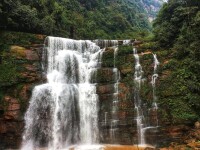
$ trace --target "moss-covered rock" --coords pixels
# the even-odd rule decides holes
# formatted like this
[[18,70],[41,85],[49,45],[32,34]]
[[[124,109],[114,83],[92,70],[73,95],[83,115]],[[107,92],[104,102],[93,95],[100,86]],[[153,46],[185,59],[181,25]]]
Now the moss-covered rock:
[[0,32],[0,138],[1,140],[0,145],[0,149],[5,147],[14,148],[19,148],[21,143],[24,124],[23,123],[24,114],[27,108],[30,97],[31,96],[32,86],[36,84],[41,81],[40,68],[40,64],[37,52],[40,51],[40,47],[42,44],[45,36],[25,33],[11,32],[3,31],[5,32]]

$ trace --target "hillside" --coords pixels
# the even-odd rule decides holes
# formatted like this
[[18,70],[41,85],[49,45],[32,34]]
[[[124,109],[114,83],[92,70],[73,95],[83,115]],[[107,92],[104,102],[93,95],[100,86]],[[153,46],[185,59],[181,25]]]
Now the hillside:
[[[106,0],[70,0],[50,0],[36,1],[14,0],[8,1],[4,0],[0,2],[0,23],[1,21],[0,30],[10,30],[27,32],[36,33],[41,33],[49,35],[54,35],[74,38],[79,39],[88,39],[105,38],[109,39],[126,38],[130,38],[136,36],[137,31],[146,30],[150,30],[150,25],[148,21],[148,15],[150,11],[154,18],[157,11],[161,5],[156,2],[148,3],[146,1],[118,0],[112,0],[114,1]],[[156,5],[156,11],[149,10],[150,5]]]
[[151,22],[156,18],[157,14],[159,11],[163,4],[164,3],[168,1],[165,0],[141,0],[141,2],[147,14],[148,18],[149,21]]
[[[136,96],[142,100],[141,107],[150,124],[156,122],[156,128],[146,128],[151,130],[145,130],[146,140],[150,143],[157,143],[156,147],[171,147],[165,149],[194,149],[199,148],[200,134],[200,75],[199,71],[200,65],[200,33],[200,0],[169,0],[167,4],[160,0],[47,0],[30,1],[22,0],[2,0],[0,3],[0,28],[5,31],[0,31],[0,142],[0,149],[11,148],[20,148],[24,126],[24,114],[27,109],[33,88],[39,84],[46,83],[46,79],[43,75],[41,65],[44,61],[41,54],[45,54],[45,49],[43,49],[43,45],[46,35],[68,37],[76,39],[118,39],[136,38],[141,37],[142,41],[137,41],[131,40],[137,50],[139,60],[133,53],[133,47],[126,45],[120,45],[118,49],[112,48],[106,48],[102,55],[102,59],[101,66],[98,70],[94,80],[98,83],[97,90],[99,97],[99,122],[99,126],[101,126],[101,142],[122,144],[123,145],[139,143],[138,132],[137,128],[141,129],[135,121],[134,123],[135,118],[145,118],[134,116],[138,113],[135,106],[136,101],[134,101]],[[133,78],[137,69],[137,62],[142,66],[141,73],[143,77],[141,87],[140,94],[137,93],[137,86]],[[153,24],[153,36],[147,36],[147,32],[152,30],[148,18],[154,18],[161,4],[164,4]],[[154,70],[155,53],[159,61],[158,72]],[[154,73],[158,73],[158,80],[153,88],[152,79]],[[113,141],[113,127],[118,127],[116,137]],[[42,137],[39,130],[34,130],[38,136],[38,139]],[[111,124],[116,122],[116,116],[120,118],[119,124]],[[120,73],[120,79],[117,78],[116,67]],[[45,125],[49,118],[44,115]],[[6,31],[7,30],[21,31],[20,32]],[[117,92],[118,93],[117,102],[115,97]],[[124,42],[120,39],[117,44]],[[41,98],[44,103],[46,99]],[[43,33],[41,34],[31,34],[33,33]],[[38,125],[36,129],[41,129]],[[114,87],[118,84],[118,88]],[[110,120],[108,125],[108,117]],[[43,113],[44,111],[37,111]]]
[[170,113],[166,116],[173,122],[180,122],[182,121],[191,123],[191,122],[199,119],[199,111],[200,107],[199,103],[200,97],[200,76],[199,72],[200,64],[199,42],[200,38],[199,34],[200,26],[199,22],[200,18],[200,2],[197,0],[190,1],[192,0],[177,1],[171,0],[166,4],[164,5],[159,14],[154,24],[154,28],[155,40],[159,49],[163,49],[160,51],[169,55],[165,58],[167,63],[165,64],[162,72],[168,75],[166,79],[161,83],[165,86],[160,90],[163,94],[161,98],[162,100],[161,105],[169,110]]

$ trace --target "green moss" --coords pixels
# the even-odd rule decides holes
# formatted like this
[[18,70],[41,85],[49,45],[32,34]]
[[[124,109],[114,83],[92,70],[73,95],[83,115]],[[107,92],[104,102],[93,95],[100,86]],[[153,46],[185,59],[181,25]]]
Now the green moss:
[[8,63],[4,63],[0,65],[0,86],[8,86],[16,83],[17,81],[18,73],[16,69],[16,65],[10,62],[6,62]]
[[167,70],[168,69],[173,70],[177,68],[177,66],[178,62],[176,60],[172,59],[169,59],[171,60],[167,60],[164,64],[163,63],[162,70]]
[[0,31],[0,50],[9,50],[10,45],[14,45],[25,46],[25,48],[28,44],[29,45],[33,43],[42,43],[44,39],[44,36],[37,35],[28,33],[20,32],[3,31]]
[[2,100],[4,96],[4,92],[3,89],[0,88],[0,106],[2,104]]
[[124,45],[120,46],[119,46],[118,50],[119,48],[118,52],[118,56],[121,56],[129,54],[133,54],[133,47],[131,46],[122,46]]
[[112,68],[106,68],[102,69],[98,69],[95,75],[94,73],[95,78],[94,76],[93,78],[97,81],[94,82],[99,83],[107,83],[107,82],[111,83],[115,83],[117,79],[115,75],[115,73]]
[[102,67],[114,67],[114,49],[113,48],[109,48],[108,50],[108,47],[104,53],[103,52],[102,61]]
[[175,124],[184,123],[191,123],[198,119],[198,114],[190,107],[184,99],[184,96],[171,96],[167,98],[162,98],[162,101],[159,101],[159,104],[164,111],[165,111],[165,115],[161,116],[167,118],[170,122]]

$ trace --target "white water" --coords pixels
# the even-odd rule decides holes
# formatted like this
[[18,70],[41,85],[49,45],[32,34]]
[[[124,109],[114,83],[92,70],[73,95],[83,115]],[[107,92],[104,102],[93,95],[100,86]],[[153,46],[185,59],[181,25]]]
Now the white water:
[[158,77],[157,70],[159,63],[158,58],[157,60],[157,55],[155,54],[153,54],[154,62],[154,71],[152,77],[152,81],[151,81],[153,92],[153,97],[152,108],[153,110],[156,114],[156,124],[154,125],[158,126],[158,121],[157,114],[158,106],[156,100],[157,102],[156,92],[155,94],[156,90],[156,81]]
[[52,150],[65,148],[73,144],[93,144],[98,143],[99,139],[98,122],[98,97],[96,94],[96,88],[95,83],[91,83],[91,78],[95,72],[96,68],[99,67],[102,51],[96,44],[89,41],[79,41],[68,39],[53,37],[48,37],[45,42],[47,46],[43,56],[44,62],[43,66],[44,70],[47,70],[47,82],[48,83],[36,86],[33,92],[29,107],[25,116],[25,131],[23,137],[23,141],[22,150],[33,150],[39,147],[47,147]]
[[114,61],[113,59],[114,63],[113,61],[114,65],[114,68],[116,68],[116,57],[118,52],[118,48],[117,46],[114,50]]
[[117,46],[118,46],[118,40],[95,40],[91,41],[94,42],[94,43],[102,48],[110,47]]
[[135,110],[137,126],[138,138],[138,144],[142,145],[145,144],[144,130],[142,129],[145,127],[145,123],[144,118],[142,107],[142,102],[140,96],[140,92],[141,84],[143,80],[143,72],[141,64],[140,66],[140,62],[139,55],[138,56],[137,51],[134,47],[133,52],[135,60],[135,65],[134,82],[135,83],[134,90],[134,98]]
[[[145,105],[143,104],[141,99],[140,96],[141,83],[143,82],[143,71],[141,66],[140,63],[139,54],[138,56],[137,51],[135,48],[133,49],[135,61],[135,69],[134,78],[135,84],[134,89],[134,96],[135,110],[137,126],[138,138],[138,144],[141,145],[145,145],[146,143],[145,137],[145,133],[147,130],[156,129],[158,126],[158,121],[157,112],[158,108],[157,103],[156,104],[157,98],[155,93],[156,87],[156,81],[158,77],[157,70],[159,64],[156,54],[153,54],[154,62],[154,69],[151,82],[153,91],[153,99],[151,109],[150,107],[149,111],[145,116],[146,109],[147,109]],[[149,119],[152,121],[148,122],[148,117],[150,117]],[[152,116],[147,116],[148,113]]]
[[[117,68],[113,68],[113,71],[115,76],[114,76],[116,83],[114,84],[114,88],[115,90],[113,96],[114,97],[112,103],[112,113],[110,123],[110,132],[111,142],[117,144],[117,137],[116,135],[118,130],[119,130],[118,126],[119,122],[118,113],[118,108],[119,102],[118,97],[119,91],[118,87],[120,78],[120,74]],[[117,52],[117,49],[115,49],[114,56],[114,60],[116,56],[115,56]],[[115,59],[114,61],[114,67],[115,65]]]
[[152,82],[151,80],[153,91],[153,99],[155,102],[156,98],[155,91],[156,85],[156,81],[158,77],[157,70],[159,63],[158,58],[157,60],[157,55],[155,54],[153,54],[154,62],[154,71],[152,77]]
[[131,44],[131,40],[123,40],[123,45],[130,45]]

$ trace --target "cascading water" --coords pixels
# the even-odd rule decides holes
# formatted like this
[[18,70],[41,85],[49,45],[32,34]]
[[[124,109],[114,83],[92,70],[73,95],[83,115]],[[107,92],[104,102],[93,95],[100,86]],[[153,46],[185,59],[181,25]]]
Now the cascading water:
[[[153,124],[148,122],[148,115],[158,109],[157,107],[155,89],[155,83],[158,76],[156,71],[159,63],[155,54],[154,57],[154,75],[152,76],[153,98],[152,107],[146,110],[140,96],[140,91],[143,80],[143,71],[140,62],[139,56],[136,49],[134,49],[135,66],[134,81],[135,85],[134,94],[134,110],[132,109],[130,114],[126,113],[126,102],[122,102],[121,98],[117,98],[123,90],[119,89],[118,88],[120,77],[120,72],[117,67],[116,59],[118,51],[118,45],[119,41],[115,40],[98,40],[91,42],[92,41],[75,40],[52,37],[47,37],[45,44],[46,46],[43,52],[43,69],[47,76],[47,83],[35,87],[31,98],[29,107],[25,116],[26,123],[24,132],[22,150],[33,150],[39,148],[44,148],[49,150],[53,150],[67,148],[71,148],[75,150],[98,150],[102,148],[102,145],[95,146],[92,144],[98,144],[100,141],[104,143],[102,139],[107,138],[108,143],[119,144],[122,132],[121,127],[125,128],[126,125],[130,126],[133,121],[132,113],[135,112],[134,118],[136,121],[138,138],[137,143],[141,145],[146,144],[145,137],[145,133],[147,129],[157,126],[159,123]],[[100,69],[101,65],[101,59],[104,49],[100,49],[100,47],[109,47],[113,45],[114,53],[113,68],[111,68],[102,63],[103,68]],[[99,86],[103,87],[102,93],[98,93],[98,87],[97,92],[102,99],[108,96],[108,100],[98,102],[98,96],[96,93],[96,86]],[[96,83],[95,77],[98,77],[101,71],[107,75],[108,75],[108,79],[103,74],[102,83]],[[131,40],[124,40],[122,44],[127,45],[131,44]],[[123,134],[126,140],[128,133]],[[97,110],[103,110],[101,115]],[[101,124],[103,128],[98,129]],[[107,132],[102,135],[102,131]],[[98,107],[99,104],[104,107]],[[126,119],[127,116],[131,118]]]
[[35,87],[31,98],[29,107],[24,118],[26,122],[22,148],[24,150],[32,150],[38,147],[48,147],[48,149],[61,149],[73,144],[91,144],[98,143],[99,138],[98,123],[98,97],[96,93],[96,88],[95,83],[91,83],[91,78],[95,72],[96,68],[99,67],[102,51],[96,44],[89,41],[79,41],[68,39],[53,37],[48,37],[45,43],[47,44],[46,51],[44,51],[43,59],[45,59],[43,67],[47,72],[47,83]]
[[157,101],[156,103],[157,99],[155,91],[156,93],[156,81],[158,77],[157,70],[159,63],[158,58],[157,60],[157,55],[155,54],[153,54],[154,62],[154,71],[152,77],[152,81],[151,81],[153,92],[153,98],[152,107],[153,111],[157,114],[153,115],[155,116],[155,123],[152,125],[157,126],[158,126],[157,109],[158,111]]
[[119,106],[118,96],[119,92],[118,87],[120,78],[120,74],[118,70],[118,68],[116,68],[116,56],[118,51],[118,47],[114,48],[114,66],[113,70],[114,76],[116,83],[114,85],[114,90],[115,88],[113,96],[114,97],[112,103],[112,109],[111,116],[110,125],[111,129],[110,127],[110,132],[111,142],[117,144],[117,140],[116,136],[117,130],[119,130],[118,126],[119,122],[118,113],[118,104]]
[[130,40],[123,40],[123,45],[131,45],[132,43],[132,41]]
[[142,144],[141,145],[145,144],[144,130],[143,130],[146,125],[145,120],[143,113],[142,106],[142,102],[140,96],[140,92],[141,84],[143,80],[142,75],[143,77],[143,72],[141,64],[140,66],[139,54],[138,56],[137,51],[134,47],[133,51],[135,60],[135,66],[134,81],[135,85],[134,90],[134,100],[135,110],[137,126],[138,140],[138,144]]
[[141,99],[140,96],[140,92],[141,84],[143,80],[143,72],[142,68],[140,64],[139,55],[138,56],[137,51],[134,47],[133,52],[134,50],[135,65],[134,82],[135,80],[134,98],[135,110],[137,126],[138,140],[138,144],[141,145],[145,145],[146,143],[146,138],[145,133],[152,130],[156,131],[156,130],[158,126],[158,120],[157,113],[158,107],[156,101],[156,96],[155,92],[156,88],[155,85],[157,77],[158,79],[157,68],[159,64],[159,63],[157,59],[156,54],[153,54],[154,62],[154,71],[152,77],[152,81],[151,81],[153,92],[153,100],[151,103],[152,107],[151,105],[148,112],[148,110],[145,104],[143,104]]
[[96,45],[100,46],[102,48],[110,47],[115,46],[119,45],[118,44],[118,40],[93,40],[92,42],[96,43]]

